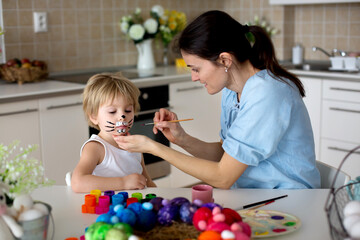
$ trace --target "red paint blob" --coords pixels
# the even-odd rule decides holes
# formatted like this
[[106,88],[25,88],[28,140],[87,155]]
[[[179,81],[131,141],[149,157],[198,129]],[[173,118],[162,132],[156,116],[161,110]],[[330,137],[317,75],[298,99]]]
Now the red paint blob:
[[276,228],[278,229],[274,229],[271,231],[278,233],[282,232],[286,232],[288,230],[284,229]]

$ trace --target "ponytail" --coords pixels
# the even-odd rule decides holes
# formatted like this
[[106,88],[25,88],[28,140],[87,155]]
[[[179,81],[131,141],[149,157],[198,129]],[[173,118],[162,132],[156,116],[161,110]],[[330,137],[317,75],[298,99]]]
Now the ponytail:
[[[178,44],[177,48],[183,51],[213,62],[215,64],[221,52],[227,52],[233,54],[238,61],[243,62],[249,60],[254,67],[261,70],[266,69],[278,80],[287,83],[284,79],[288,79],[294,83],[303,97],[305,96],[304,88],[300,80],[295,76],[280,66],[276,58],[274,48],[270,38],[266,32],[260,26],[252,26],[242,25],[225,12],[215,10],[204,13],[198,17],[185,28],[178,39]],[[256,41],[252,47],[246,36],[251,33]]]
[[249,33],[253,35],[255,41],[252,47],[252,53],[249,59],[251,63],[255,68],[261,69],[266,69],[277,79],[283,82],[288,83],[282,79],[284,78],[288,79],[294,83],[297,87],[301,96],[305,98],[305,91],[303,85],[299,79],[293,74],[289,72],[280,65],[277,60],[273,44],[269,36],[262,27],[258,26],[249,26]]

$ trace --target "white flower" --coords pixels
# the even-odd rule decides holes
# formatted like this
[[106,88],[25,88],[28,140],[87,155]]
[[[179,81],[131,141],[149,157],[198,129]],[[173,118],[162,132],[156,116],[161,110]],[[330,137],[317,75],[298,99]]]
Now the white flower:
[[158,26],[158,22],[154,19],[152,18],[147,19],[144,23],[144,26],[146,30],[149,34],[155,34],[157,31]]
[[143,37],[145,33],[145,28],[140,24],[134,24],[130,27],[129,32],[129,34],[130,38],[136,41],[138,40],[142,40]]
[[158,17],[162,17],[164,14],[164,8],[160,5],[154,5],[151,10],[151,12],[155,13]]
[[129,23],[125,21],[124,23],[124,21],[122,22],[121,23],[120,28],[121,26],[121,31],[126,34],[128,32],[129,28]]
[[140,15],[141,13],[141,8],[137,7],[135,10],[135,15]]

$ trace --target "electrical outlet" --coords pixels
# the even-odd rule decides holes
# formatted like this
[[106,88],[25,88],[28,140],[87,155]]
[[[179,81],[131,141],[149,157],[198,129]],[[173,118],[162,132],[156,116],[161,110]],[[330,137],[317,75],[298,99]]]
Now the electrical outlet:
[[34,31],[35,33],[40,32],[46,32],[48,31],[47,20],[47,13],[45,12],[35,12],[33,13],[34,23]]

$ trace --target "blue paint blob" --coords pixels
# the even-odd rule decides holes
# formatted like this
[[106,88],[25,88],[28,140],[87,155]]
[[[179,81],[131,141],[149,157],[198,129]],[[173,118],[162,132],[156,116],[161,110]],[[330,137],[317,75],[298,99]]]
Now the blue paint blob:
[[283,216],[275,215],[270,218],[276,220],[281,220],[285,218]]

